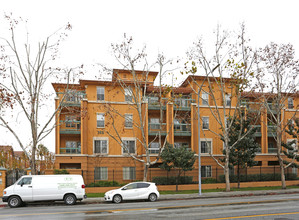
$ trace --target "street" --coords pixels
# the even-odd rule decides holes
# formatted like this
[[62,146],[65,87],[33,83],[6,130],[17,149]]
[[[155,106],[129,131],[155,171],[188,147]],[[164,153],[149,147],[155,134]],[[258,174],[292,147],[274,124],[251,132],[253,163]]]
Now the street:
[[262,219],[299,219],[298,203],[299,199],[299,194],[285,194],[281,195],[254,196],[238,197],[234,197],[201,199],[163,200],[155,202],[144,202],[142,201],[124,202],[120,204],[107,203],[91,204],[78,204],[74,206],[67,206],[62,203],[54,203],[30,204],[25,207],[17,208],[13,209],[8,207],[0,208],[0,219],[90,219],[163,219],[167,218],[176,219]]

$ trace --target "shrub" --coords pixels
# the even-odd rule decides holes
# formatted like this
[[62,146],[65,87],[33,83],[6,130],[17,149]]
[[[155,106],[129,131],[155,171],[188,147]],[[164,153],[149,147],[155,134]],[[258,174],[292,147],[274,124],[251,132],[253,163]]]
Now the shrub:
[[54,173],[55,175],[64,174],[69,174],[69,172],[67,170],[63,169],[54,169]]
[[124,184],[121,184],[116,181],[100,181],[92,183],[91,183],[86,186],[89,187],[106,187],[117,186],[121,186]]
[[[240,177],[240,182],[247,182],[266,181],[280,181],[281,179],[281,175],[278,173],[274,174],[247,174],[249,175],[241,174]],[[290,174],[286,174],[286,180],[295,180],[297,179],[297,175],[292,173],[288,173]],[[236,175],[230,175],[230,182],[237,182],[238,180],[238,176]],[[225,176],[223,175],[222,174],[219,178],[219,182],[225,182]]]
[[204,178],[206,179],[202,179],[201,182],[203,184],[217,183],[217,180],[213,178]]
[[[169,177],[161,176],[157,176],[159,177],[154,177],[152,178],[152,182],[156,183],[158,185],[176,185],[176,178],[178,177],[173,176]],[[194,183],[193,180],[193,176],[180,176],[178,183],[181,184],[190,184]]]

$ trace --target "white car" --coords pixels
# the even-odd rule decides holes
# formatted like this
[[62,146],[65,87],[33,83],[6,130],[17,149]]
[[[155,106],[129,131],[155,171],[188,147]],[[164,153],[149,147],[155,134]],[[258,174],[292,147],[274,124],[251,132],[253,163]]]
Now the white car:
[[105,201],[111,201],[115,203],[119,203],[123,200],[131,200],[146,199],[152,202],[156,201],[159,197],[160,196],[159,192],[155,183],[147,182],[134,182],[126,185],[120,188],[115,190],[111,190],[105,193]]

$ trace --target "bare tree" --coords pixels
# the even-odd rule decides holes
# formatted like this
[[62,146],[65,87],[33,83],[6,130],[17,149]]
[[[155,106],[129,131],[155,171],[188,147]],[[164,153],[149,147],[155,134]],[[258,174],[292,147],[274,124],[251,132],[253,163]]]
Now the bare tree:
[[[199,120],[199,125],[204,123],[203,118],[200,113],[200,108],[206,108],[210,110],[213,120],[221,130],[214,130],[209,126],[206,130],[202,129],[204,138],[208,136],[207,131],[214,135],[223,141],[226,150],[224,164],[210,153],[214,160],[224,169],[226,186],[226,191],[230,191],[229,168],[229,157],[230,149],[246,136],[251,131],[247,131],[245,134],[241,134],[241,128],[238,140],[229,146],[229,135],[234,119],[243,115],[240,112],[242,108],[241,102],[242,92],[249,88],[249,81],[253,74],[252,67],[255,56],[252,50],[247,44],[248,43],[245,36],[245,27],[242,23],[240,34],[233,39],[230,32],[222,31],[218,25],[215,35],[216,39],[214,45],[215,45],[214,52],[209,56],[205,49],[203,40],[201,39],[194,43],[194,47],[188,52],[189,59],[193,60],[192,67],[187,68],[187,73],[194,74],[198,72],[202,76],[191,76],[189,79],[190,86],[197,97],[197,120]],[[200,146],[201,142],[199,133],[199,141],[198,145]],[[229,118],[232,120],[227,120]],[[201,128],[199,127],[199,132]]]
[[[23,23],[23,19],[15,19],[10,15],[5,16],[9,24],[10,38],[1,38],[2,42],[1,46],[1,64],[0,75],[2,78],[0,86],[10,96],[5,96],[11,105],[1,105],[0,120],[0,125],[9,131],[15,138],[19,145],[30,161],[30,165],[32,170],[32,174],[36,174],[36,150],[38,145],[55,127],[50,123],[61,110],[61,105],[47,118],[41,118],[41,110],[45,105],[46,101],[51,97],[51,93],[46,88],[50,79],[56,79],[56,77],[64,77],[69,82],[69,76],[72,71],[54,67],[54,60],[57,58],[59,46],[66,36],[66,31],[71,30],[71,25],[68,24],[36,45],[37,47],[32,46],[29,40],[29,34],[26,32],[27,40],[24,44],[18,42],[16,33],[18,33],[17,28],[19,24]],[[8,113],[9,110],[13,116],[19,115],[18,117],[24,116],[22,120],[22,128],[16,123],[10,121],[11,116]],[[29,132],[30,142],[26,144],[27,137],[22,139],[20,133]],[[30,124],[26,129],[26,123]],[[30,146],[29,150],[25,149]]]
[[[170,66],[171,61],[166,59],[162,54],[158,55],[157,60],[151,65],[149,65],[146,52],[144,47],[140,50],[134,51],[133,41],[132,38],[125,35],[123,41],[119,44],[112,44],[113,53],[123,70],[126,70],[128,75],[125,79],[117,70],[113,73],[114,80],[124,96],[127,97],[125,101],[128,103],[129,107],[136,116],[133,120],[121,112],[120,109],[111,104],[105,104],[106,112],[110,119],[111,130],[106,129],[106,133],[120,145],[125,153],[134,160],[143,163],[144,167],[144,173],[143,178],[145,182],[147,180],[149,167],[158,161],[161,153],[166,145],[167,138],[169,133],[162,124],[164,121],[162,107],[168,102],[161,98],[166,97],[166,94],[170,94],[171,87],[165,86],[162,85],[162,79],[164,74],[171,71],[171,69],[165,70],[165,66]],[[146,112],[147,112],[148,96],[154,94],[155,94],[159,104],[160,114],[159,123],[160,125],[155,136],[152,141],[148,141],[148,120]],[[133,130],[136,141],[137,148],[141,147],[143,155],[137,155],[136,152],[132,152],[129,146],[122,139],[122,129],[116,126],[116,121],[125,120]],[[149,70],[158,64],[159,72],[159,86],[153,86],[153,73]],[[154,157],[151,156],[150,147],[153,142],[159,142],[159,148]],[[139,67],[140,70],[135,70]],[[168,97],[168,100],[172,99]]]
[[277,145],[277,157],[279,162],[281,177],[282,189],[286,189],[285,176],[285,169],[293,163],[284,164],[282,156],[282,147],[283,135],[285,134],[287,126],[286,119],[291,120],[295,117],[299,107],[294,105],[293,98],[298,94],[299,84],[299,60],[296,60],[294,55],[295,51],[291,44],[283,44],[279,45],[274,43],[271,43],[263,48],[259,49],[257,63],[258,69],[257,80],[256,84],[259,98],[263,104],[267,117],[267,118],[268,132],[272,133]]

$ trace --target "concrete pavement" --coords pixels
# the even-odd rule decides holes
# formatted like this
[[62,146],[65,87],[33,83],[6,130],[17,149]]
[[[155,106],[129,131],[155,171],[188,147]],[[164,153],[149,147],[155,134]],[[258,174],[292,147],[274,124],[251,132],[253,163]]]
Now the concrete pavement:
[[[243,191],[221,192],[215,192],[203,193],[200,197],[197,193],[191,194],[176,194],[160,195],[159,201],[160,200],[169,200],[190,199],[196,199],[200,198],[204,199],[206,198],[235,197],[256,196],[270,195],[287,194],[299,194],[299,188],[297,189],[275,190],[267,190],[247,191]],[[95,198],[88,198],[82,201],[83,202],[78,202],[78,204],[92,204],[103,203],[105,202],[103,197],[99,197]],[[6,207],[8,203],[3,203],[1,198],[0,200],[0,207]]]

